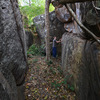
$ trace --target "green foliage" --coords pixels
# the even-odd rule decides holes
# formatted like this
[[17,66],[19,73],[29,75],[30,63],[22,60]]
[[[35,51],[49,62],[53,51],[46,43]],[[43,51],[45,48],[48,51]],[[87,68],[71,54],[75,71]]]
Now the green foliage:
[[68,88],[72,91],[74,91],[75,90],[73,84],[71,87],[68,83]]
[[60,66],[59,65],[57,69],[62,76],[63,72]]
[[46,62],[49,67],[52,63],[53,64],[52,60],[48,61],[46,61]]
[[50,71],[54,76],[56,73],[56,72],[53,67],[50,67]]
[[49,12],[51,12],[55,9],[53,5],[51,3],[49,7]]
[[40,69],[40,67],[38,66],[35,67],[38,69]]
[[33,44],[29,49],[27,52],[27,55],[40,55],[40,51],[38,46],[37,48],[37,46]]
[[38,46],[34,44],[29,48],[28,52],[27,50],[27,55],[30,57],[34,56],[39,55],[43,56],[43,51],[44,47],[42,46]]
[[[37,16],[43,14],[44,14],[45,10],[45,0],[31,0],[31,6],[29,6],[29,1],[27,0],[19,0],[20,10],[23,16],[26,16],[28,19],[28,24],[31,25],[33,24],[32,19]],[[54,10],[54,8],[50,3],[50,12]],[[24,4],[24,5],[21,4],[25,3]]]
[[33,62],[33,63],[37,63],[38,61],[38,59],[34,59]]
[[32,45],[27,52],[28,56],[30,54],[35,55],[39,53],[39,51],[37,47],[35,46],[37,45]]
[[62,83],[57,83],[59,82],[55,81],[51,83],[52,88],[53,86],[57,89],[61,87]]
[[67,90],[68,89],[72,91],[74,91],[74,86],[69,84],[68,83],[68,79],[72,76],[66,76],[63,81],[60,82],[60,83],[57,81],[52,82],[51,85],[53,87],[56,89],[60,89],[62,85],[65,86],[67,86]]

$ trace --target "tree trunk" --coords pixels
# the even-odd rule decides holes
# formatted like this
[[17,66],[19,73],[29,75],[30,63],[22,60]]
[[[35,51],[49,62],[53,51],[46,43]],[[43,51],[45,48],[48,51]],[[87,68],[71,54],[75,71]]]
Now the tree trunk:
[[50,28],[49,15],[49,4],[50,4],[49,0],[46,0],[45,3],[45,29],[46,35],[45,39],[46,43],[46,60],[49,61],[50,59],[50,35],[49,37],[50,32]]

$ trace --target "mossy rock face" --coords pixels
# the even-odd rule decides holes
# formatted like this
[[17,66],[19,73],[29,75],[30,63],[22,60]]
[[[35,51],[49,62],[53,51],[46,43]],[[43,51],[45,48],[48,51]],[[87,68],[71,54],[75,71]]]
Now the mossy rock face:
[[75,100],[100,100],[100,82],[99,84],[100,78],[100,47],[98,43],[81,39],[81,38],[76,35],[74,35],[70,33],[65,33],[62,38],[62,68],[65,75],[72,75],[72,79],[70,80],[74,85],[77,97],[77,99]]

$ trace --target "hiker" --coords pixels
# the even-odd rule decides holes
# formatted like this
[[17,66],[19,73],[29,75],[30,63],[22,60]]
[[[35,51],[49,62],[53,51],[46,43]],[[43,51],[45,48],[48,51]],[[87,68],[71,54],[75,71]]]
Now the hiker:
[[61,42],[61,38],[58,42],[56,39],[56,36],[54,36],[52,48],[52,53],[53,57],[55,57],[56,59],[57,51],[56,44]]

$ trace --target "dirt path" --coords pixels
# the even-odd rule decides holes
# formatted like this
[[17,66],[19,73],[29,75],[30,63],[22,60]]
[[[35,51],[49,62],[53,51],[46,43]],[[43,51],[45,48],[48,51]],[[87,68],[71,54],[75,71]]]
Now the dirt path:
[[53,59],[49,62],[46,62],[45,59],[45,57],[37,56],[33,56],[32,58],[28,58],[29,68],[27,75],[26,81],[25,84],[25,88],[26,86],[25,92],[26,100],[74,100],[75,96],[74,92],[71,91],[74,90],[71,86],[72,90],[70,89],[68,89],[68,85],[62,73],[62,71],[60,67],[60,59],[56,59],[52,58]]

